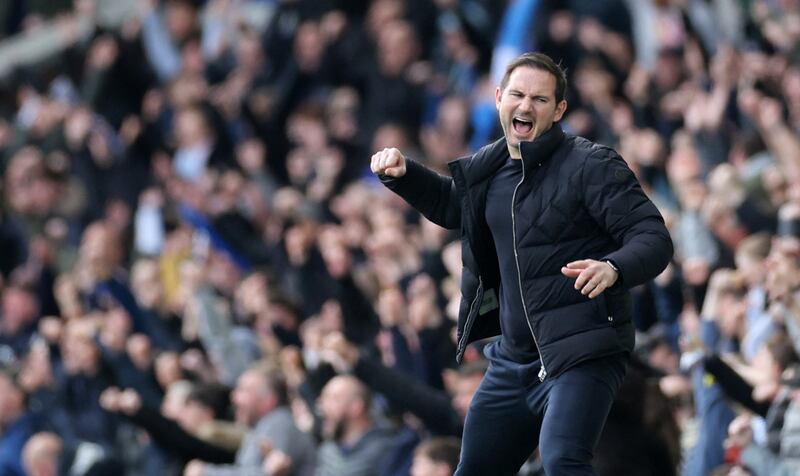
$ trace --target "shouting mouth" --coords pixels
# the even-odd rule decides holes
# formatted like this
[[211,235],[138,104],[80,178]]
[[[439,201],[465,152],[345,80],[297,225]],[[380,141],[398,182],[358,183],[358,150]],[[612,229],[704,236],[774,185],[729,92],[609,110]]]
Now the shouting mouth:
[[516,133],[520,135],[528,135],[533,129],[533,122],[529,119],[514,117],[512,121],[513,128]]

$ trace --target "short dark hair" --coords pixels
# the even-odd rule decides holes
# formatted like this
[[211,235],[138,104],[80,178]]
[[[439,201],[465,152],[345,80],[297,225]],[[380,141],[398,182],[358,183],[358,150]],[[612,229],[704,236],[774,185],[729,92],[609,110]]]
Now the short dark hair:
[[436,437],[420,443],[416,450],[417,454],[424,456],[436,463],[442,463],[447,464],[452,471],[458,466],[460,453],[460,439],[453,437]]
[[555,76],[556,84],[555,96],[557,102],[564,100],[566,92],[567,84],[566,72],[560,65],[556,63],[548,56],[542,53],[534,52],[527,52],[517,57],[508,64],[500,84],[501,92],[507,86],[511,73],[519,67],[528,67],[548,72]]
[[208,408],[213,412],[215,419],[221,419],[225,417],[229,407],[229,397],[230,389],[221,384],[215,383],[199,383],[190,392],[187,398],[187,401],[195,402]]
[[766,347],[772,357],[781,369],[786,369],[799,360],[791,338],[785,330],[779,328],[765,343]]

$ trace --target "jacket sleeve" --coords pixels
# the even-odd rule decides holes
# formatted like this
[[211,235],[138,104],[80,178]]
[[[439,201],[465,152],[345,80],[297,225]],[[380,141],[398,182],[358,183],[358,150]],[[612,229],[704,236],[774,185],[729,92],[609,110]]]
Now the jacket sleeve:
[[403,177],[397,178],[386,176],[381,176],[381,181],[390,189],[399,195],[413,207],[434,223],[448,229],[458,229],[461,224],[461,209],[452,178],[440,175],[411,159],[406,159],[407,171]]
[[167,451],[184,461],[188,461],[192,459],[199,459],[213,463],[232,463],[235,457],[234,453],[206,442],[188,433],[175,422],[164,417],[157,411],[144,404],[137,413],[127,417],[134,423],[147,430],[152,439]]
[[410,412],[419,418],[434,434],[460,436],[463,426],[460,417],[452,405],[452,401],[446,392],[428,386],[417,379],[394,369],[388,368],[379,363],[362,356],[358,361],[354,369],[355,375],[376,392],[383,394],[390,403],[398,410]]
[[581,181],[584,203],[589,213],[619,245],[618,249],[602,259],[611,261],[618,267],[622,284],[629,288],[643,283],[655,277],[665,269],[673,255],[673,244],[663,219],[656,207],[645,194],[633,173],[621,157],[610,148],[603,147],[589,155],[582,171]]

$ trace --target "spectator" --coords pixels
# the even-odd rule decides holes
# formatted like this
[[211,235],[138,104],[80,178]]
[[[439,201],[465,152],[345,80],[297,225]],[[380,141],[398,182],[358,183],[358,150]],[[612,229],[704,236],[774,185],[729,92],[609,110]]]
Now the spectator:
[[371,395],[366,386],[353,377],[347,376],[337,376],[330,380],[323,389],[318,404],[322,419],[322,432],[324,439],[319,451],[318,471],[314,474],[321,476],[349,475],[358,476],[377,475],[392,443],[393,433],[390,429],[381,426],[371,415]]
[[411,476],[421,476],[425,475],[436,476],[451,476],[458,464],[460,448],[460,443],[456,440],[452,438],[440,438],[427,441],[420,444],[415,451],[414,461],[410,472]]
[[290,474],[301,476],[314,474],[316,459],[313,443],[310,437],[297,429],[287,406],[288,401],[286,386],[282,375],[276,371],[257,366],[250,369],[241,376],[232,395],[232,401],[235,407],[237,422],[250,428],[237,452],[235,463],[231,465],[213,465],[194,460],[188,464],[184,474],[188,476],[204,476],[244,474],[261,474],[261,467],[263,459],[261,443],[267,442],[271,449],[284,453],[290,462]]
[[48,432],[40,432],[32,436],[25,445],[22,455],[25,470],[29,476],[57,476],[63,474],[73,474],[77,476],[110,476],[121,473],[122,468],[119,463],[111,459],[102,459],[98,453],[94,453],[87,447],[80,448],[76,451],[65,448],[61,439],[55,434]]
[[26,408],[25,394],[11,375],[6,372],[0,372],[0,427],[2,427],[2,435],[0,439],[0,473],[12,476],[24,476],[25,472],[23,468],[22,453],[25,443],[35,432],[37,428],[37,417]]

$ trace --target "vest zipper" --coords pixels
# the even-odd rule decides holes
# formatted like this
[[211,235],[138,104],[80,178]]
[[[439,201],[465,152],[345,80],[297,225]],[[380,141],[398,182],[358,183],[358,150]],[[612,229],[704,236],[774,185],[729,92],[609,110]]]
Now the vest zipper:
[[512,222],[512,237],[513,249],[517,271],[520,296],[526,321],[529,328],[540,358],[541,366],[538,376],[541,383],[545,380],[547,373],[545,368],[544,359],[529,318],[524,296],[518,254],[516,236],[515,213],[516,195],[518,189],[525,179],[525,167],[521,152],[521,145],[519,145],[520,159],[522,166],[522,178],[516,186],[512,194],[511,214]]
[[473,310],[476,304],[482,296],[482,279],[479,275],[479,282],[475,297],[471,303],[467,317],[461,337],[459,340],[457,348],[457,355],[462,357],[466,345],[466,341],[470,332],[476,316]]

